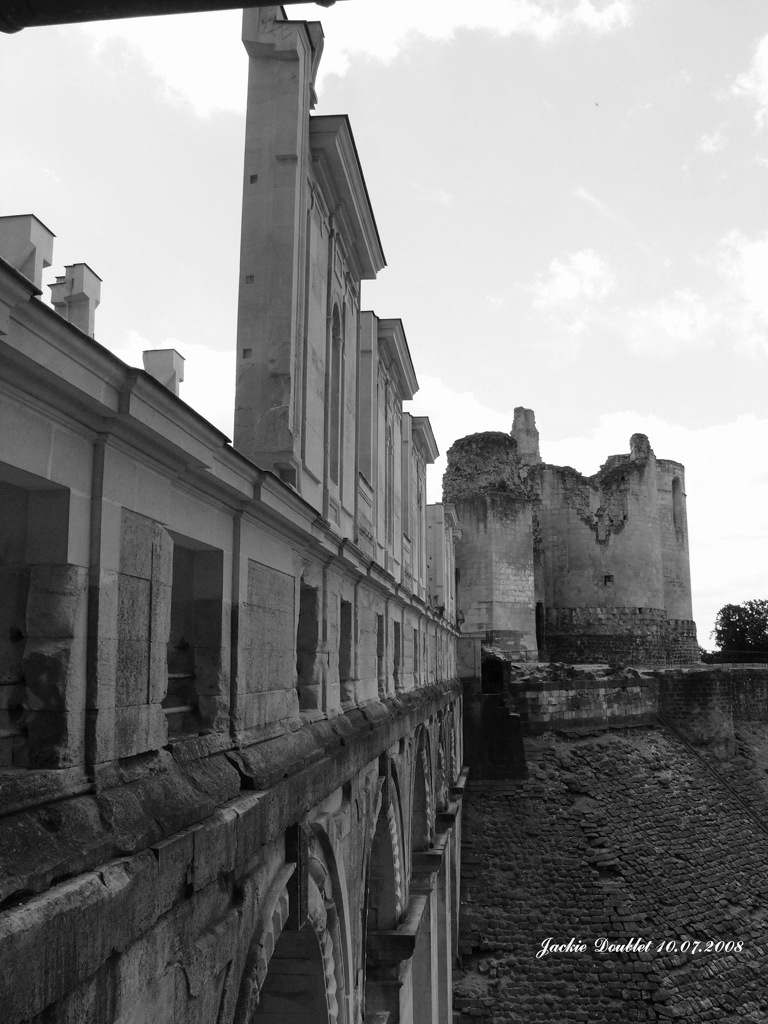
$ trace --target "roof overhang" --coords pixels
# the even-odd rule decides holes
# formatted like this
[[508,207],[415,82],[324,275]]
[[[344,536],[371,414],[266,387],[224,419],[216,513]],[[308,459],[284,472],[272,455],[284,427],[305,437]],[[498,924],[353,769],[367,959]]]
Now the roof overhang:
[[429,418],[425,416],[416,416],[412,418],[412,435],[414,440],[421,448],[425,456],[427,464],[433,464],[440,454],[438,449]]
[[379,235],[349,121],[346,115],[326,115],[310,117],[310,146],[317,174],[328,205],[333,212],[345,242],[354,258],[361,279],[374,279],[386,263]]
[[411,400],[419,388],[401,318],[394,319],[378,320],[377,331],[377,337],[380,354],[397,384],[402,401]]

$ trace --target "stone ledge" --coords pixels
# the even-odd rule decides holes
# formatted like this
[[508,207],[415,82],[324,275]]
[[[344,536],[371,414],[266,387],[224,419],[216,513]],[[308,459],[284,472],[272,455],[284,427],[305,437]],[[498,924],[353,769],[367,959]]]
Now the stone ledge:
[[92,792],[94,787],[82,767],[66,769],[39,769],[11,768],[0,770],[0,816],[9,815],[25,808],[81,795]]

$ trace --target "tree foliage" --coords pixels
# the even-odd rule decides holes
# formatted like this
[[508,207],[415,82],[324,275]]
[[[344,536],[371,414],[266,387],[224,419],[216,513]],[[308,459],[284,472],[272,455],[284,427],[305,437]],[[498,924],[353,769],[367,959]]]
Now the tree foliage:
[[723,606],[717,614],[712,635],[719,649],[723,652],[768,652],[768,599],[756,599],[747,601],[740,605],[730,604]]

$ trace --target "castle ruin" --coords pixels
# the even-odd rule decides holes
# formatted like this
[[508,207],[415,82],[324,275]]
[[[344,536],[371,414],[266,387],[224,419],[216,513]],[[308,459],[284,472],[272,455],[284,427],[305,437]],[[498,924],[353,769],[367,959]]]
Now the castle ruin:
[[443,498],[455,508],[460,532],[457,549],[458,606],[464,618],[462,635],[483,638],[513,659],[632,664],[681,664],[698,660],[695,624],[692,620],[684,467],[678,462],[657,458],[644,434],[632,435],[629,454],[611,455],[596,474],[587,478],[570,467],[553,466],[542,462],[533,411],[517,407],[511,434],[491,432],[472,435],[456,441],[449,451]]

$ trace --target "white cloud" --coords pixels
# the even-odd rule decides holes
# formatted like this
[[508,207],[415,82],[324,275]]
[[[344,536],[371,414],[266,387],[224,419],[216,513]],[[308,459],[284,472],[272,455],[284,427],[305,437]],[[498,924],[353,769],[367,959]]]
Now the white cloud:
[[592,207],[607,219],[614,223],[622,225],[626,223],[623,219],[616,214],[610,207],[597,197],[582,186],[577,186],[573,192],[574,197],[578,198]]
[[413,188],[414,192],[418,198],[426,202],[443,207],[453,206],[455,199],[454,195],[447,190],[439,186],[428,186],[418,183],[414,183]]
[[752,240],[740,232],[732,231],[721,240],[719,247],[719,264],[722,275],[733,284],[757,317],[768,323],[768,247],[768,233]]
[[631,310],[627,317],[627,337],[630,349],[638,353],[665,356],[677,355],[681,348],[698,347],[711,340],[713,330],[720,323],[720,317],[702,297],[690,289],[679,289],[648,307]]
[[244,114],[247,89],[247,57],[241,43],[242,10],[233,10],[213,13],[126,19],[86,24],[77,29],[92,37],[94,57],[107,68],[115,64],[124,67],[126,63],[142,61],[161,84],[161,96],[169,103],[189,107],[196,115],[206,116],[218,110]]
[[575,360],[581,353],[582,341],[588,330],[605,325],[606,318],[603,308],[606,300],[616,288],[616,275],[604,258],[593,249],[583,249],[552,260],[545,274],[539,274],[530,289],[533,319],[543,320],[547,330],[538,346],[539,355],[545,357],[550,366],[562,368]]
[[550,264],[546,275],[540,275],[532,288],[534,306],[542,311],[557,310],[580,306],[587,302],[602,302],[616,288],[615,274],[604,259],[591,248],[570,253],[561,259],[555,257]]
[[[698,259],[699,264],[713,273],[712,287],[705,294],[690,287],[679,288],[644,306],[639,305],[627,310],[616,305],[606,309],[604,319],[614,333],[623,337],[632,352],[669,359],[689,350],[725,346],[755,357],[768,356],[768,232],[752,238],[732,230],[707,253]],[[594,315],[589,323],[597,322]]]
[[725,143],[724,130],[724,126],[721,125],[716,131],[709,135],[703,135],[699,141],[697,148],[698,151],[707,155],[712,154],[722,149]]
[[[636,0],[489,0],[483,4],[468,4],[461,0],[355,0],[326,9],[305,6],[287,9],[290,18],[321,21],[326,35],[318,82],[328,74],[344,74],[355,56],[388,63],[417,41],[449,41],[461,30],[483,30],[503,37],[521,33],[546,43],[574,30],[603,35],[623,29],[631,23]],[[106,65],[141,59],[162,84],[161,92],[165,101],[188,106],[201,117],[220,110],[243,114],[246,100],[247,58],[240,43],[242,12],[238,10],[210,13],[96,22],[79,28],[93,39],[95,56]]]
[[345,73],[353,56],[362,56],[386,62],[393,60],[404,49],[420,40],[449,41],[461,30],[484,30],[503,37],[518,34],[531,36],[542,42],[549,42],[569,32],[587,31],[602,35],[628,27],[634,15],[635,0],[526,0],[489,0],[482,4],[468,4],[461,0],[387,0],[386,5],[357,1],[349,4],[339,3],[323,14],[322,19],[329,27],[326,52],[320,74]]
[[717,269],[728,288],[728,306],[729,330],[738,346],[755,354],[768,355],[768,271],[768,232],[751,239],[740,232],[732,231],[720,241],[716,258]]
[[737,77],[732,86],[732,90],[735,95],[745,97],[756,105],[755,118],[758,127],[764,127],[768,116],[768,34],[759,42],[748,70]]

